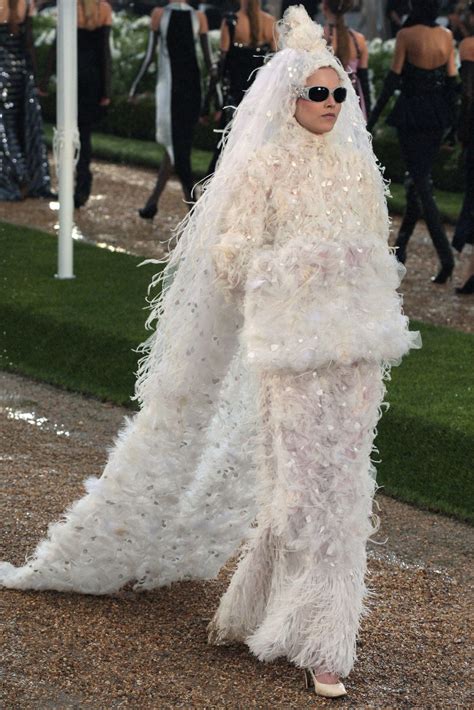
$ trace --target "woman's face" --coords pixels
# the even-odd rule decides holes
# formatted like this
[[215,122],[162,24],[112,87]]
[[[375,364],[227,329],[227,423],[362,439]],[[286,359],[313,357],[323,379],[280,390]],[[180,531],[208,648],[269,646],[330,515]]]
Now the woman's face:
[[[326,133],[332,130],[336,122],[341,109],[342,104],[336,102],[332,94],[330,92],[327,99],[321,102],[316,102],[302,98],[298,98],[296,104],[295,117],[299,124],[314,134],[319,135]],[[319,69],[309,76],[306,81],[306,86],[322,86],[328,88],[331,92],[342,84],[341,80],[336,70],[330,67],[325,67]]]

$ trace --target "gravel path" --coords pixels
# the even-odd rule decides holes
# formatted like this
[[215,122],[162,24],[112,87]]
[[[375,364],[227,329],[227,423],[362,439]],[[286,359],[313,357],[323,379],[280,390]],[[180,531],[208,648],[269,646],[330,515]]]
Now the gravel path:
[[[283,661],[262,665],[243,646],[207,647],[205,629],[229,578],[232,562],[216,581],[178,584],[139,595],[127,590],[108,597],[3,591],[0,595],[4,628],[1,655],[4,668],[1,701],[7,710],[55,708],[160,710],[164,708],[304,708],[340,705],[357,708],[474,708],[474,695],[469,695],[468,619],[474,530],[462,523],[400,503],[378,493],[382,523],[378,541],[388,540],[385,545],[370,545],[369,581],[376,594],[371,615],[362,624],[358,663],[346,684],[350,696],[337,701],[326,701],[304,691],[301,672]],[[4,491],[0,506],[3,534],[0,546],[0,558],[20,563],[46,530],[48,522],[58,517],[67,505],[82,493],[81,482],[88,475],[99,474],[114,436],[126,412],[120,408],[0,372],[0,461]]]
[[[87,206],[76,211],[76,237],[89,240],[111,249],[120,249],[141,255],[159,258],[167,253],[167,241],[172,235],[171,229],[187,214],[179,184],[173,180],[169,182],[160,204],[160,211],[152,224],[140,219],[137,214],[137,208],[143,205],[156,179],[156,172],[146,169],[101,162],[94,162],[94,192]],[[420,222],[411,241],[407,264],[408,272],[402,286],[406,313],[411,317],[427,322],[448,326],[468,332],[474,332],[474,298],[455,296],[454,286],[463,283],[469,257],[466,252],[458,259],[453,282],[445,286],[433,286],[429,277],[437,272],[438,265],[436,256],[424,224]],[[0,203],[0,219],[22,225],[34,226],[52,233],[57,232],[58,204],[40,200],[27,200],[20,203]],[[399,224],[399,218],[394,218],[393,228],[395,233]]]

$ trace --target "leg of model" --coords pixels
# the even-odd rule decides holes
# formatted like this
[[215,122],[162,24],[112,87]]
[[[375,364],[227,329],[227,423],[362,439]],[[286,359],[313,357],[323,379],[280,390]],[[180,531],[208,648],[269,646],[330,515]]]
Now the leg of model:
[[195,200],[193,193],[194,182],[192,173],[191,162],[191,157],[193,130],[191,126],[181,127],[177,134],[176,139],[173,146],[175,158],[175,171],[181,183],[185,202],[188,204],[190,209]]
[[397,248],[396,256],[399,261],[404,264],[406,260],[406,251],[409,240],[413,232],[417,222],[422,217],[422,210],[416,190],[413,181],[408,173],[406,173],[404,182],[406,197],[406,204],[405,211],[395,245]]
[[155,186],[144,207],[139,210],[139,215],[145,219],[152,219],[156,214],[158,210],[158,203],[162,193],[172,173],[172,165],[170,157],[166,150],[161,162],[157,179]]
[[91,137],[92,127],[91,123],[80,123],[78,127],[80,140],[80,150],[79,157],[76,168],[76,182],[74,198],[74,204],[76,208],[83,206],[89,198],[92,185],[92,174],[90,168],[92,153]]
[[472,246],[474,241],[474,147],[469,145],[465,152],[466,182],[464,198],[462,210],[459,216],[452,244],[455,249],[461,252],[466,244],[470,244],[472,251],[470,260],[464,278],[464,283],[462,287],[456,289],[457,294],[468,295],[474,293],[474,247]]
[[452,252],[433,194],[431,178],[431,171],[434,160],[439,150],[442,135],[439,131],[433,133],[399,134],[401,148],[411,177],[419,197],[430,236],[439,258],[443,272],[449,277],[454,267],[454,261]]

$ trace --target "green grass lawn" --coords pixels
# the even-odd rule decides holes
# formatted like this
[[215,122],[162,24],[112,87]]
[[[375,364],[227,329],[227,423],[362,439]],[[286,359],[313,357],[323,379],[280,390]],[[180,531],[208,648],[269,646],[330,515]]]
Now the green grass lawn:
[[122,404],[130,404],[129,398],[132,393],[137,356],[132,350],[148,335],[144,328],[147,286],[156,267],[149,265],[136,268],[143,258],[116,253],[81,243],[74,243],[76,279],[60,280],[54,278],[56,267],[56,239],[42,232],[0,223],[1,302],[0,307],[3,341],[0,354],[0,369],[18,371],[47,382]]
[[[163,156],[164,150],[159,144],[153,142],[123,138],[106,134],[94,133],[92,139],[93,153],[96,158],[119,163],[157,168]],[[435,192],[439,208],[445,220],[452,223],[456,222],[461,209],[462,194],[436,190]],[[192,165],[194,173],[199,179],[205,176],[212,156],[211,152],[197,149],[193,149],[192,156]],[[402,185],[393,182],[391,188],[392,198],[388,201],[391,212],[398,214],[403,213],[405,202],[404,189]],[[52,141],[52,126],[46,124],[45,130],[48,143],[51,147]]]
[[[0,293],[0,313],[2,340],[0,351],[0,368],[21,373],[69,389],[130,406],[137,356],[132,350],[147,336],[143,326],[147,314],[145,299],[148,284],[156,268],[153,264],[137,268],[140,258],[108,251],[82,243],[75,243],[75,280],[66,281],[54,280],[57,240],[42,232],[0,223]],[[473,521],[472,458],[474,443],[472,360],[474,336],[435,326],[413,323],[412,327],[422,330],[423,348],[410,354],[399,368],[394,368],[387,398],[391,405],[380,424],[377,442],[382,462],[378,467],[378,481],[388,493],[408,502]]]

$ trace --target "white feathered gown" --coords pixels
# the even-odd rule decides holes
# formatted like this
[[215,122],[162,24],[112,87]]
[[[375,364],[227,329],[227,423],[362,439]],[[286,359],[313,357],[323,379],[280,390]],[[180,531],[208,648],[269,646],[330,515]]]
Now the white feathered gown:
[[[379,175],[374,163],[347,146],[338,149],[290,121],[282,137],[261,151],[258,166],[248,172],[234,201],[236,231],[231,228],[215,249],[215,263],[225,286],[244,302],[245,320],[243,335],[249,361],[260,374],[259,407],[260,442],[258,474],[260,480],[258,525],[252,532],[229,587],[210,626],[210,638],[215,644],[243,640],[262,661],[285,656],[297,665],[348,676],[356,657],[356,639],[368,592],[365,584],[367,540],[377,527],[377,516],[371,512],[376,479],[370,456],[385,389],[383,380],[388,363],[395,364],[408,348],[419,346],[417,334],[409,332],[395,291],[404,272],[387,246],[388,220]],[[242,212],[249,218],[243,225]]]
[[383,376],[418,340],[409,330],[396,290],[403,270],[387,246],[388,221],[381,179],[372,157],[313,136],[291,119],[247,164],[247,168],[218,186],[225,200],[223,211],[204,234],[185,233],[177,247],[179,265],[165,298],[163,312],[141,382],[143,408],[123,429],[100,479],[88,482],[88,494],[71,506],[22,568],[0,564],[0,584],[17,589],[51,589],[97,594],[113,592],[132,579],[141,590],[184,579],[213,577],[245,539],[246,551],[210,627],[213,642],[241,640],[263,661],[284,656],[296,664],[348,675],[355,659],[355,643],[365,597],[366,541],[373,530],[372,497],[376,486],[369,457],[384,391]]

